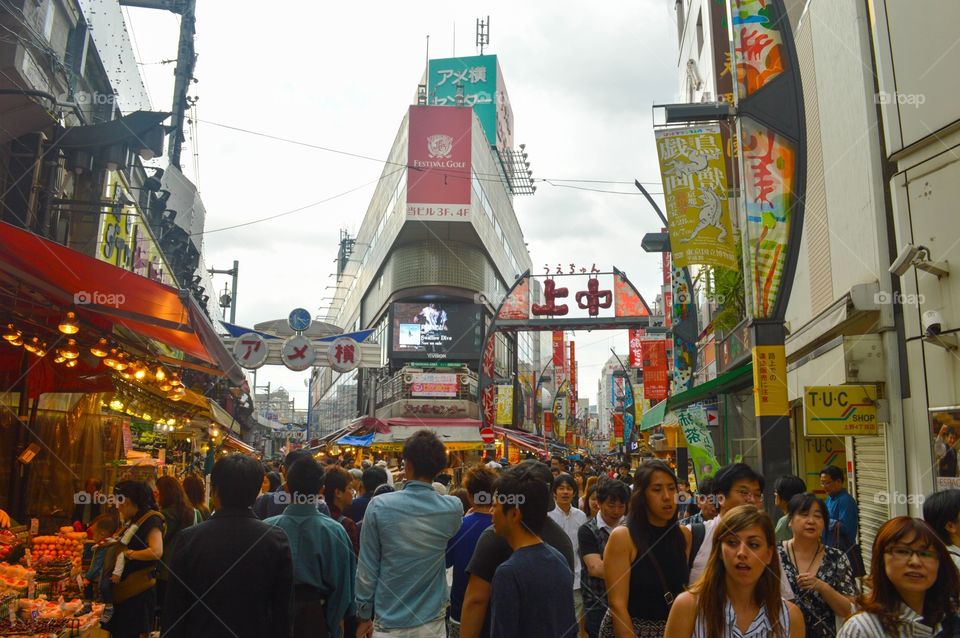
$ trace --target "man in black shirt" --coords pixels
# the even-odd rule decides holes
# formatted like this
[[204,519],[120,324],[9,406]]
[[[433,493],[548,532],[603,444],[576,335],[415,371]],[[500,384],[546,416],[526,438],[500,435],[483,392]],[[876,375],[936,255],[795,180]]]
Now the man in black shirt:
[[598,482],[597,497],[600,504],[600,511],[597,516],[587,521],[578,531],[578,549],[582,563],[581,591],[583,598],[585,614],[585,631],[590,638],[597,638],[603,617],[608,607],[605,582],[603,576],[603,553],[611,533],[620,523],[630,496],[630,488],[621,481],[603,478]]
[[[471,560],[466,570],[469,578],[461,613],[460,638],[487,638],[491,637],[489,608],[492,584],[497,568],[511,556],[513,550],[504,538],[496,534],[492,527],[484,531],[481,535]],[[575,559],[571,541],[561,527],[548,517],[540,530],[539,535],[543,542],[559,551],[566,561],[571,571],[571,579]],[[552,475],[546,465],[529,459],[514,467],[512,471],[529,468],[530,474],[547,486],[552,482]],[[572,585],[570,603],[557,601],[552,606],[566,605],[573,612]],[[553,506],[551,501],[549,508]]]
[[513,551],[510,557],[495,570],[490,603],[491,634],[500,638],[576,638],[580,630],[573,609],[573,575],[560,553],[542,541],[539,533],[547,517],[548,507],[552,507],[550,493],[543,481],[532,475],[531,467],[519,466],[506,471],[495,483],[493,523],[497,535],[505,539]]

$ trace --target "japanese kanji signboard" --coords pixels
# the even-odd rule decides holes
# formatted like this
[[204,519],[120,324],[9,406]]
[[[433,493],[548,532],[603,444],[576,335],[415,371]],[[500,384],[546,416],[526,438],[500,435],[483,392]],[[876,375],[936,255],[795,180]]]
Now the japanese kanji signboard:
[[336,371],[342,373],[348,372],[357,368],[360,364],[360,350],[359,345],[355,340],[348,337],[340,337],[332,342],[327,354],[329,365]]
[[642,338],[645,332],[643,328],[629,329],[629,368],[642,368]]
[[666,351],[666,342],[662,339],[642,339],[644,398],[656,402],[666,400],[669,387],[667,358]]
[[739,269],[735,251],[733,234],[728,204],[725,162],[719,124],[679,129],[663,129],[655,132],[669,226],[669,232],[674,266],[681,267],[696,264],[708,264],[735,270]]
[[437,397],[456,398],[459,386],[458,375],[453,373],[423,373],[413,375],[413,381],[410,385],[410,392],[412,397]]
[[790,412],[788,397],[785,346],[755,346],[753,350],[753,370],[755,410],[755,416],[788,416]]
[[234,344],[233,351],[234,356],[238,362],[243,368],[255,370],[263,366],[266,361],[268,354],[268,346],[264,337],[254,332],[249,332],[240,336]]
[[284,365],[288,368],[295,371],[301,371],[305,370],[313,365],[316,358],[316,353],[309,338],[303,335],[298,334],[288,338],[283,343],[281,351],[281,358]]

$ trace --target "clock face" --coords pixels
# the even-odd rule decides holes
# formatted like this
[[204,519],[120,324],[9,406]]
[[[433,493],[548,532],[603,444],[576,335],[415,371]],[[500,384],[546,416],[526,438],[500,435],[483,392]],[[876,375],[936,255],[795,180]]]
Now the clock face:
[[288,324],[294,331],[301,332],[307,330],[312,322],[312,318],[309,312],[305,309],[301,308],[297,308],[292,311],[288,317]]

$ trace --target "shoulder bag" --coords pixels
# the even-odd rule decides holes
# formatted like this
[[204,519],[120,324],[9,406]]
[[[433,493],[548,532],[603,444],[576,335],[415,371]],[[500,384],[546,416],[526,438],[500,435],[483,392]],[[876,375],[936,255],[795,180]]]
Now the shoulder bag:
[[[152,567],[131,572],[113,587],[113,604],[120,604],[148,590],[156,585],[156,569]],[[154,511],[148,511],[134,524],[139,527],[151,517],[156,516],[162,517],[161,513]],[[123,551],[124,547],[118,544],[117,551]]]

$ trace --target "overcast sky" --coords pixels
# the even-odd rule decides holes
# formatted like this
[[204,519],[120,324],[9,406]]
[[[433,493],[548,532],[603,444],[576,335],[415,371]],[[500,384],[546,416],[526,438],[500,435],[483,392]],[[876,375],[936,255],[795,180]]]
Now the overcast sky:
[[[218,127],[216,123],[376,158],[385,158],[423,73],[428,34],[431,57],[475,55],[475,20],[491,16],[490,45],[485,52],[498,55],[515,117],[515,142],[526,144],[535,179],[607,180],[621,184],[563,182],[568,188],[539,181],[536,196],[515,198],[515,209],[537,273],[545,262],[624,269],[651,305],[660,288],[660,258],[641,252],[641,235],[660,229],[658,218],[632,184],[635,178],[660,191],[652,124],[652,104],[677,101],[677,43],[672,0],[607,0],[603,2],[378,2],[322,3],[302,0],[267,3],[244,0],[199,0],[196,25],[198,61],[191,95],[198,97],[196,133],[189,133],[182,157],[184,172],[198,184],[207,212],[205,246],[207,266],[223,269],[240,260],[237,322],[244,325],[286,316],[293,307],[304,306],[316,314],[331,282],[340,229],[358,230],[383,164]],[[170,110],[174,64],[160,62],[175,59],[179,18],[168,12],[124,8],[146,87],[156,110]],[[596,383],[611,346],[626,352],[626,332],[576,333],[581,396],[596,401]],[[278,366],[259,371],[257,382],[284,386],[305,408],[307,373],[292,373]],[[366,184],[352,193],[280,218],[220,232],[220,228],[267,217],[315,203]],[[583,188],[619,191],[627,194],[592,192]],[[228,278],[216,278],[220,290]]]

